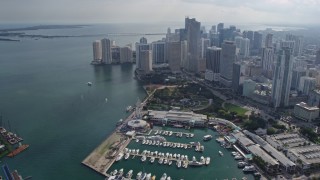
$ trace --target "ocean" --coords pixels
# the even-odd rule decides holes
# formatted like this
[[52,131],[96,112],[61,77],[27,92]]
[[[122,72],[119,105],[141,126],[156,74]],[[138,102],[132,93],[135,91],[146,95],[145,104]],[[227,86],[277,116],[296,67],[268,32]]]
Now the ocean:
[[[135,65],[131,64],[99,66],[90,65],[92,58],[92,42],[97,39],[103,39],[107,33],[159,33],[166,32],[167,26],[138,24],[121,25],[101,24],[72,29],[58,29],[23,31],[28,34],[39,35],[87,35],[83,37],[57,38],[48,39],[44,38],[25,38],[13,37],[21,42],[8,42],[0,41],[0,111],[3,117],[2,126],[9,128],[24,139],[23,143],[30,144],[30,148],[13,158],[3,158],[1,164],[7,164],[11,170],[17,169],[23,177],[32,176],[34,180],[81,179],[100,180],[105,178],[80,163],[81,161],[113,131],[118,120],[127,116],[125,109],[128,105],[133,105],[138,98],[143,99],[146,95],[141,83],[133,78]],[[194,175],[198,179],[211,179],[215,177],[219,179],[243,176],[242,171],[236,168],[235,162],[228,153],[226,158],[215,158],[211,160],[212,168],[207,168],[188,171],[188,170],[177,171],[165,169],[160,170],[170,172],[172,177],[191,179]],[[110,38],[116,41],[116,44],[122,46],[126,44],[137,42],[142,36],[115,36]],[[149,42],[161,39],[164,36],[146,36]],[[217,144],[213,144],[211,149],[217,157]],[[183,177],[173,173],[186,173]],[[86,85],[89,81],[94,84],[90,87]],[[6,28],[3,24],[0,28]],[[201,136],[206,132],[200,132]]]

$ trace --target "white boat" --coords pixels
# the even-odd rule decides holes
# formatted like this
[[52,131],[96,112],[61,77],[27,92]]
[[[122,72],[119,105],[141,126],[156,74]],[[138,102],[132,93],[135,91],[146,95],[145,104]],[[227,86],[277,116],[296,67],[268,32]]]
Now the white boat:
[[188,166],[188,161],[183,161],[182,166],[185,168],[189,167]]
[[169,160],[168,165],[170,166],[172,164],[172,160]]
[[126,177],[130,179],[131,178],[133,174],[133,170],[130,170],[126,175]]
[[178,143],[177,146],[177,148],[180,148],[180,143]]
[[132,154],[136,154],[136,150],[134,148],[131,153]]
[[125,169],[121,168],[118,173],[118,176],[122,176],[124,171],[124,170]]
[[138,154],[140,150],[138,149],[136,149],[136,154]]
[[142,180],[146,180],[145,179],[147,175],[147,173],[143,172],[140,179]]
[[145,144],[146,142],[146,140],[144,140],[143,139],[142,144]]
[[210,157],[207,157],[205,161],[205,164],[208,165],[210,164],[210,159],[211,161]]
[[160,179],[161,180],[166,180],[167,176],[167,174],[165,172]]
[[164,164],[168,164],[168,159],[164,159],[163,165]]
[[142,162],[146,161],[147,158],[144,154],[141,159]]
[[202,155],[200,158],[200,162],[203,164],[205,164],[205,159]]
[[154,163],[155,159],[155,157],[151,157],[150,160],[151,163]]
[[235,160],[240,160],[244,159],[243,156],[239,155],[237,155],[233,158],[235,158]]
[[219,152],[220,156],[223,156],[224,155],[220,150]]
[[169,178],[168,176],[166,180],[171,180],[171,179],[170,175]]
[[160,131],[156,130],[155,134],[156,136],[159,132]]
[[177,154],[177,158],[180,159],[180,154]]
[[111,175],[115,176],[118,172],[118,170],[116,168],[115,170],[111,172]]
[[141,171],[137,173],[136,179],[139,180],[141,179],[142,172]]
[[160,158],[158,162],[159,164],[163,164],[163,158]]
[[190,138],[194,137],[194,134],[191,133],[190,136]]
[[208,141],[212,139],[213,136],[211,135],[205,135],[203,138],[204,141]]
[[173,132],[171,131],[170,130],[168,135],[171,136],[172,136]]
[[255,171],[255,167],[252,165],[248,166],[246,166],[243,168],[243,172],[254,172]]
[[125,148],[124,151],[124,153],[127,153],[128,152],[128,148]]
[[92,86],[92,82],[87,82],[88,87],[89,86]]
[[127,106],[126,111],[128,112],[132,110],[133,109],[132,106]]
[[151,173],[149,173],[147,174],[145,179],[147,180],[151,180]]
[[181,156],[181,160],[184,160],[184,157],[186,156],[182,155]]
[[181,164],[181,160],[177,160],[176,164],[178,168],[180,168],[182,163]]
[[204,151],[204,147],[205,146],[201,145],[199,151],[202,151],[200,152]]
[[126,153],[124,159],[127,160],[130,156],[130,154],[128,153]]
[[119,153],[117,157],[116,156],[116,161],[119,161],[123,158],[124,154],[123,153]]

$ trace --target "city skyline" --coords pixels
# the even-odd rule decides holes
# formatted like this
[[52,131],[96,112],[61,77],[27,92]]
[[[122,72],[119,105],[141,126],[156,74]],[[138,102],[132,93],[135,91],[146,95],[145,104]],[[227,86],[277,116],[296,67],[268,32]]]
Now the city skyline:
[[[318,24],[317,18],[320,13],[318,8],[320,4],[320,0],[307,0],[303,1],[289,0],[258,0],[260,1],[252,0],[239,1],[231,0],[226,1],[208,0],[175,0],[171,1],[167,0],[162,1],[152,0],[142,0],[136,1],[128,0],[112,1],[108,0],[106,1],[96,0],[91,2],[70,0],[66,1],[58,0],[53,2],[47,1],[31,0],[22,6],[20,1],[14,0],[12,1],[3,1],[0,10],[0,22],[5,23],[99,23],[123,23],[132,22],[136,23],[165,22],[177,22],[186,16],[194,17],[201,22],[208,22],[243,23],[258,23],[281,24],[285,25],[294,24]],[[141,7],[149,7],[142,10],[141,12]]]

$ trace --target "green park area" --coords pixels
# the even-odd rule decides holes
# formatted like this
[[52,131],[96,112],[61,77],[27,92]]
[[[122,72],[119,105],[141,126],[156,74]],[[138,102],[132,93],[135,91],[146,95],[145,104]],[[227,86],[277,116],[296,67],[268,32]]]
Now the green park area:
[[233,104],[227,103],[225,103],[224,107],[226,107],[224,108],[230,112],[234,112],[237,113],[237,114],[242,116],[246,114],[245,113],[249,110],[247,110],[239,106]]

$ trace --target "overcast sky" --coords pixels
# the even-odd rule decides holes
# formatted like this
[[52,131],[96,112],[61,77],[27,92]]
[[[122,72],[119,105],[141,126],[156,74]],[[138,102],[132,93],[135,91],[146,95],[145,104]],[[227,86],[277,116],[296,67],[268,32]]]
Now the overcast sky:
[[23,22],[38,23],[109,23],[118,22],[122,23],[131,22],[184,22],[184,16],[194,17],[201,22],[249,23],[286,24],[320,24],[320,0],[28,0],[24,1],[20,0],[0,0],[0,23],[19,23]]

